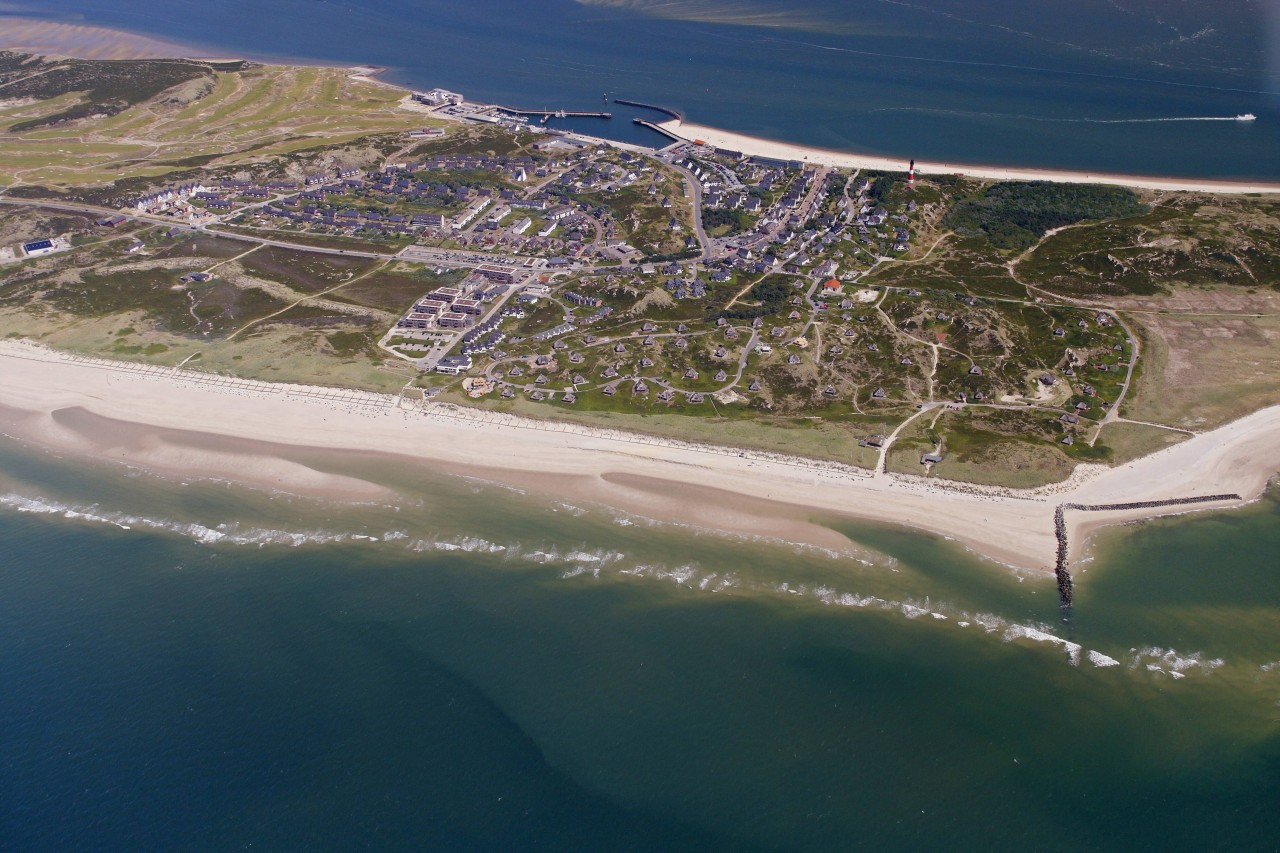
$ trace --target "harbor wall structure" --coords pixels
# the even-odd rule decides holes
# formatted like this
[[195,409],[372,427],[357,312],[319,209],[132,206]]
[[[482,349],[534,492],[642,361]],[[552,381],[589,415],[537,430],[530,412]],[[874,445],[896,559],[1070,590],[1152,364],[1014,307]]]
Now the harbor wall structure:
[[678,121],[683,121],[685,117],[683,113],[673,109],[637,101],[618,98],[614,98],[613,102],[621,105],[637,107],[647,109],[665,114]]
[[559,109],[542,109],[530,110],[498,106],[498,110],[514,115],[539,117],[576,118],[594,118],[611,119],[613,115],[609,112],[571,111]]
[[1241,495],[1232,493],[1151,501],[1092,505],[1068,503],[1059,505],[1055,510],[1054,521],[1057,549],[1055,572],[1061,607],[1066,610],[1072,608],[1073,592],[1073,584],[1068,565],[1069,544],[1066,527],[1065,510],[1096,512],[1101,511],[1115,511],[1199,504],[1228,501],[1242,501]]
[[632,123],[650,129],[676,142],[685,142],[686,140],[659,125],[640,118],[634,118]]

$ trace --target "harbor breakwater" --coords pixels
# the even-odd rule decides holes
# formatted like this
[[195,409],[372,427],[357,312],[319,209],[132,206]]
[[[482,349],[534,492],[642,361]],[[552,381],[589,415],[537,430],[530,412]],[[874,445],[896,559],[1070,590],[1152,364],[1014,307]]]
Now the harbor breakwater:
[[1064,609],[1071,609],[1073,597],[1073,584],[1068,565],[1069,544],[1065,518],[1066,510],[1086,511],[1090,512],[1127,510],[1198,504],[1226,501],[1242,501],[1241,495],[1232,493],[1161,500],[1097,505],[1067,503],[1061,504],[1056,508],[1054,518],[1055,535],[1057,542],[1057,551],[1055,565],[1055,573],[1060,600],[1060,606]]
[[636,107],[646,109],[664,114],[677,121],[683,121],[685,117],[683,113],[673,109],[647,103],[632,100],[617,98],[612,98],[613,102],[620,105]]

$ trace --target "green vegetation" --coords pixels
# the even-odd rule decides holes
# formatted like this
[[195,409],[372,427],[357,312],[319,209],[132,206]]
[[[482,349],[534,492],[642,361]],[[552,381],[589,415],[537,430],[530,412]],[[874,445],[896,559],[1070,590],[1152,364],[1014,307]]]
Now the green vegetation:
[[719,313],[730,319],[750,319],[773,315],[781,311],[786,301],[795,295],[795,279],[785,275],[775,274],[766,277],[751,288],[748,295],[748,300],[754,300],[757,304],[741,301],[733,307],[725,309]]
[[1142,215],[1067,229],[1045,240],[1018,265],[1019,276],[1038,285],[1071,296],[1155,295],[1181,285],[1208,287],[1223,285],[1273,290],[1280,287],[1280,204],[1274,200],[1249,200],[1238,198],[1179,196],[1165,199]]
[[1107,219],[1135,215],[1145,210],[1136,193],[1126,188],[1098,185],[1039,182],[1001,182],[990,186],[980,196],[959,201],[946,215],[943,224],[966,236],[983,236],[1000,249],[1015,250],[1028,248],[1049,230],[1089,219]]
[[9,125],[10,132],[22,132],[91,116],[114,116],[130,107],[150,100],[165,91],[185,83],[200,80],[211,90],[213,83],[213,68],[207,64],[184,60],[159,59],[118,61],[65,59],[61,60],[36,59],[12,52],[0,52],[0,84],[4,89],[6,98],[28,98],[49,99],[72,93],[84,93],[84,98],[55,112]]
[[744,211],[725,208],[704,208],[702,212],[702,220],[703,226],[711,236],[723,236],[740,233],[748,229],[754,225],[754,217]]
[[280,177],[320,154],[342,152],[345,157],[372,164],[403,146],[401,132],[439,122],[399,108],[401,92],[350,77],[347,68],[262,67],[246,63],[213,64],[180,60],[108,61],[86,60],[45,60],[12,53],[0,53],[0,79],[7,103],[0,104],[0,128],[11,136],[0,150],[0,184],[8,184],[7,194],[49,198],[56,195],[109,205],[167,183],[198,179],[254,162]]

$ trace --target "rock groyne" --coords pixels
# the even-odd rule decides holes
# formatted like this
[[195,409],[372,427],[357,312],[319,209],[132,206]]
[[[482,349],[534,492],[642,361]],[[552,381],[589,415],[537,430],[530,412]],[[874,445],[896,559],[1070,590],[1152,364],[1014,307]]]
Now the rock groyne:
[[1064,609],[1070,609],[1072,605],[1073,584],[1068,565],[1069,545],[1065,517],[1066,510],[1071,510],[1091,512],[1141,509],[1198,504],[1227,501],[1242,501],[1241,495],[1236,494],[1219,494],[1214,495],[1112,504],[1083,504],[1067,503],[1061,504],[1056,508],[1054,516],[1055,535],[1057,542],[1055,573],[1060,599],[1060,606]]

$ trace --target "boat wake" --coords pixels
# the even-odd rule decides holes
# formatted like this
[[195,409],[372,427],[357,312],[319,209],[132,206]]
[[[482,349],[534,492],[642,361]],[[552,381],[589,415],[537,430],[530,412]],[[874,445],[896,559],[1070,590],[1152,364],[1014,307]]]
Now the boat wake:
[[1252,122],[1258,117],[1251,113],[1244,113],[1232,116],[1184,116],[1106,119],[1083,117],[1057,117],[975,111],[952,110],[920,107],[887,107],[870,110],[874,113],[893,112],[906,112],[978,118],[1005,119],[1052,123],[1131,124],[1180,122]]

